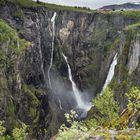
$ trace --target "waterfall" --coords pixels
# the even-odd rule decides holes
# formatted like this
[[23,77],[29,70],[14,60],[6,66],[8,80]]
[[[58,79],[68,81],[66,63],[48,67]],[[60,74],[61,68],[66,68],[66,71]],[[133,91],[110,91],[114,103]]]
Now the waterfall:
[[72,85],[73,94],[74,94],[77,105],[77,108],[83,109],[84,111],[88,111],[91,107],[92,106],[88,103],[89,104],[85,103],[85,102],[82,98],[80,94],[80,92],[75,83],[73,80],[72,76],[71,69],[66,56],[62,53],[62,55],[64,58],[68,68],[68,73],[69,79]]
[[39,51],[41,63],[41,72],[42,70],[44,81],[45,79],[45,85],[46,83],[46,77],[44,69],[43,58],[41,47],[39,47]]
[[50,72],[53,62],[53,56],[54,48],[54,44],[55,30],[55,25],[56,11],[53,15],[52,19],[51,17],[52,27],[52,41],[51,48],[52,46],[51,52],[51,56],[50,65],[48,69],[48,75],[49,85],[52,90],[52,88],[50,76]]
[[63,110],[60,98],[58,96],[59,107],[62,111],[62,108]]
[[111,63],[110,68],[106,79],[105,84],[104,83],[103,89],[100,95],[104,94],[103,93],[103,92],[111,81],[114,75],[115,69],[116,64],[117,66],[117,54],[116,54],[113,59],[112,64]]

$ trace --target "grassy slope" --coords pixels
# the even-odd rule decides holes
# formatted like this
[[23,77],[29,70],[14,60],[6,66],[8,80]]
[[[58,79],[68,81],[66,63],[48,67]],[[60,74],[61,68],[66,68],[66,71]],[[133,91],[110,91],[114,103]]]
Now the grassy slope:
[[91,13],[95,12],[104,14],[113,15],[119,14],[122,15],[129,17],[139,18],[140,20],[140,10],[135,10],[119,11],[100,11],[89,9],[84,8],[80,7],[76,8],[77,7],[65,6],[60,5],[45,3],[41,2],[37,3],[31,0],[0,0],[0,4],[6,4],[6,2],[11,2],[15,4],[17,4],[17,3],[22,7],[28,7],[26,8],[35,7],[45,7],[49,9],[62,11],[66,10],[67,11],[71,11],[80,12],[87,13]]
[[0,0],[0,4],[7,4],[5,3],[10,2],[16,4],[18,3],[21,7],[28,7],[26,8],[35,7],[45,7],[49,9],[56,10],[62,10],[75,11],[79,12],[92,13],[94,10],[87,9],[78,7],[78,8],[73,7],[69,6],[65,6],[53,4],[45,3],[41,2],[37,3],[31,0]]

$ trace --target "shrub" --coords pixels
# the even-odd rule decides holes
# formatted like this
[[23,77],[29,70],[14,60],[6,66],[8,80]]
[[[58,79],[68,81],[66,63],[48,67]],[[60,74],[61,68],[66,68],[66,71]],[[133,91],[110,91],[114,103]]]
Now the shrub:
[[0,122],[0,138],[3,136],[6,130],[6,129],[7,128],[3,127],[3,123],[5,122],[1,121]]
[[87,132],[88,132],[87,126],[86,128],[84,125],[84,124],[75,120],[78,116],[77,116],[76,112],[72,110],[69,115],[67,112],[65,115],[65,116],[67,120],[67,122],[72,126],[69,128],[65,126],[67,125],[63,124],[60,128],[58,134],[56,136],[56,140],[79,140],[77,139],[83,140],[89,136]]
[[126,93],[126,95],[128,98],[128,105],[127,106],[129,110],[139,110],[140,108],[140,90],[136,87],[132,87],[128,93]]
[[115,127],[117,124],[117,120],[119,117],[119,113],[118,115],[119,109],[119,107],[117,103],[114,99],[112,90],[109,88],[107,88],[103,93],[103,95],[101,96],[96,97],[93,101],[93,102],[95,106],[99,111],[102,115],[102,117],[99,116],[98,121],[98,125],[104,126],[107,127]]
[[27,126],[24,124],[23,123],[21,128],[14,128],[13,131],[12,136],[7,135],[5,134],[6,132],[6,128],[3,126],[4,122],[4,121],[0,121],[0,140],[25,140],[27,135],[26,129],[27,131]]
[[0,140],[13,140],[12,137],[11,137],[7,135],[5,135],[6,129],[3,125],[4,123],[4,121],[0,121]]
[[22,126],[22,128],[17,128],[13,129],[13,134],[12,132],[14,140],[25,140],[26,138],[27,133],[26,132],[27,127],[24,123]]

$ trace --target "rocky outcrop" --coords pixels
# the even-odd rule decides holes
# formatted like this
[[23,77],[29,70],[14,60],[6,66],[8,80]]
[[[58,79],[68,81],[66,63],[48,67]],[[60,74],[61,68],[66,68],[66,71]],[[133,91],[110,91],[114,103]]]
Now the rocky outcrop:
[[[139,55],[140,51],[136,51],[139,50],[138,40],[139,42],[139,34],[140,28],[139,24],[134,24],[129,26],[124,29],[124,34],[120,35],[122,36],[122,40],[124,40],[123,45],[121,45],[119,60],[116,70],[115,76],[110,86],[114,89],[116,93],[115,96],[120,104],[122,110],[127,104],[127,99],[125,95],[125,93],[131,88],[129,87],[135,86],[139,87],[140,83],[139,78],[139,74],[140,64],[139,59],[140,59]],[[117,96],[117,93],[119,93],[119,96]]]
[[133,43],[131,48],[133,49],[129,51],[133,51],[131,52],[129,52],[129,59],[130,57],[128,65],[129,69],[128,67],[129,71],[129,74],[132,74],[133,70],[134,72],[137,67],[139,63],[140,51],[140,34],[138,33],[137,32],[136,39],[134,41],[134,45]]
[[138,2],[134,3],[136,2],[132,3],[126,3],[122,4],[118,5],[120,4],[114,5],[110,5],[102,7],[101,9],[107,9],[110,10],[108,9],[113,10],[133,10],[131,9],[139,10],[140,8],[140,3]]
[[[50,73],[53,90],[49,90],[47,72],[50,63],[52,38],[52,31],[51,18],[53,15],[54,11],[44,7],[22,7],[19,5],[8,1],[6,4],[0,4],[0,18],[4,19],[7,23],[19,33],[19,37],[25,39],[31,43],[30,47],[26,50],[20,61],[16,61],[20,68],[15,67],[15,71],[17,71],[17,84],[14,84],[5,94],[2,90],[0,94],[4,94],[6,100],[10,95],[14,100],[15,104],[10,106],[16,107],[13,112],[15,117],[14,119],[17,123],[19,120],[28,124],[34,128],[34,132],[37,132],[35,137],[39,137],[39,133],[38,129],[46,128],[49,135],[53,135],[57,130],[57,129],[64,119],[62,114],[73,108],[75,103],[73,97],[69,97],[69,93],[71,92],[71,86],[68,77],[67,66],[61,54],[62,50],[65,53],[71,66],[72,70],[73,78],[79,88],[85,96],[93,97],[100,92],[105,81],[110,65],[115,54],[118,52],[119,61],[116,68],[115,77],[111,85],[116,92],[116,97],[123,106],[127,99],[122,95],[117,93],[121,93],[127,90],[130,82],[140,85],[138,77],[139,73],[139,54],[135,51],[139,49],[139,33],[136,38],[128,38],[128,36],[123,29],[130,24],[138,22],[138,18],[131,16],[125,16],[125,14],[113,13],[115,14],[94,12],[92,13],[85,13],[62,10],[63,11],[58,10],[55,24],[54,59],[53,65]],[[13,87],[18,87],[20,94],[16,91],[12,90]],[[121,88],[124,83],[126,88]],[[1,106],[5,106],[3,102]],[[14,73],[12,71],[9,75]],[[137,54],[136,58],[133,57]],[[130,46],[128,44],[132,42]],[[4,85],[7,86],[6,82]],[[2,76],[1,79],[5,77]]]

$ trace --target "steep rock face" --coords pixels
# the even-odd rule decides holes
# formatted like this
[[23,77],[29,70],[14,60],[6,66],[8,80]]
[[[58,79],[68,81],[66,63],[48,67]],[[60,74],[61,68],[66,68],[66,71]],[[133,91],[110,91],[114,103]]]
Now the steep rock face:
[[[37,126],[37,130],[41,127],[47,128],[49,135],[53,135],[58,127],[63,122],[63,118],[61,114],[68,110],[72,109],[71,100],[73,104],[73,98],[69,97],[71,86],[68,80],[67,66],[61,54],[62,50],[68,58],[68,60],[71,66],[73,77],[80,90],[88,92],[88,95],[92,97],[96,94],[101,91],[103,85],[112,60],[117,51],[119,54],[119,63],[117,67],[115,76],[117,80],[112,81],[112,86],[115,90],[115,82],[119,85],[124,82],[128,74],[123,74],[127,71],[131,71],[131,75],[129,79],[126,83],[133,80],[138,86],[139,82],[136,77],[139,75],[139,54],[137,55],[136,62],[134,62],[133,54],[135,54],[137,48],[139,51],[139,34],[135,43],[135,39],[129,39],[133,42],[124,59],[124,55],[127,44],[126,38],[127,34],[122,34],[123,28],[138,21],[138,18],[126,16],[120,14],[116,14],[90,13],[89,14],[69,11],[57,11],[57,15],[55,25],[56,25],[54,47],[54,60],[51,72],[51,81],[53,85],[53,90],[49,90],[47,72],[50,62],[51,56],[52,29],[51,18],[53,15],[54,11],[41,7],[22,8],[18,5],[12,3],[8,3],[5,5],[0,5],[0,17],[5,20],[14,28],[19,32],[19,36],[31,42],[30,47],[25,51],[25,55],[21,59],[19,68],[22,84],[21,94],[17,97],[18,92],[15,92],[15,96],[11,95],[11,90],[9,94],[15,99],[15,102],[19,102],[18,106],[18,119],[36,128]],[[123,104],[124,98],[117,94],[119,92],[123,90],[119,87],[120,91],[116,91],[116,96],[118,100],[123,99],[119,102]],[[125,71],[123,72],[122,63]],[[7,99],[9,95],[6,96]]]
[[[140,29],[140,25],[138,24],[127,26],[129,27],[124,30],[124,34],[121,35],[121,37],[123,41],[123,45],[120,46],[120,54],[117,67],[116,66],[116,71],[115,76],[110,86],[115,90],[116,94],[116,98],[120,104],[122,110],[125,106],[126,108],[127,100],[125,94],[129,89],[130,87],[135,86],[139,87],[140,86],[139,75],[140,77],[139,71],[140,73],[140,57],[139,44],[140,36],[139,38]],[[119,93],[119,96],[117,96],[117,93]]]
[[[0,110],[1,108],[0,118],[5,121],[5,125],[11,129],[13,129],[13,124],[17,124],[18,126],[19,122],[17,120],[17,116],[19,115],[14,113],[16,112],[17,114],[19,107],[20,109],[20,99],[23,98],[21,97],[26,98],[26,94],[24,97],[24,92],[20,92],[23,91],[23,85],[21,84],[24,84],[21,79],[21,74],[19,69],[22,57],[24,56],[24,54],[26,47],[30,45],[30,44],[26,42],[26,41],[19,38],[15,30],[14,30],[10,27],[4,21],[0,20],[0,47],[1,45],[0,52],[1,56],[0,57],[0,69],[1,67],[0,74]],[[26,104],[30,104],[29,102]],[[26,107],[23,108],[26,109]],[[29,111],[27,110],[26,110],[27,112]],[[30,116],[27,117],[30,118]]]
[[129,51],[129,59],[130,57],[128,65],[129,69],[128,67],[129,71],[129,74],[132,74],[133,70],[134,72],[137,67],[139,63],[140,51],[140,35],[138,32],[136,35],[136,39],[135,39],[133,44],[132,42],[132,48],[131,46],[132,49],[130,53]]

